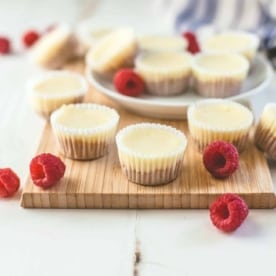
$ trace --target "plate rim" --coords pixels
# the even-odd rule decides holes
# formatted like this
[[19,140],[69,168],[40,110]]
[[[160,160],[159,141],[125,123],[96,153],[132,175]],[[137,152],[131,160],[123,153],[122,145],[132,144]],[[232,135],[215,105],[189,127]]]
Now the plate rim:
[[[116,92],[116,91],[105,87],[98,82],[91,71],[87,65],[85,68],[85,76],[89,83],[91,85],[99,92],[116,101],[119,103],[134,104],[138,106],[145,106],[164,107],[168,107],[168,108],[172,107],[185,108],[189,106],[194,103],[188,102],[168,102],[170,103],[162,102],[153,102],[146,99],[137,98],[133,97],[129,97]],[[256,58],[258,58],[265,66],[265,71],[266,77],[263,82],[262,82],[254,88],[250,90],[240,94],[230,97],[224,99],[231,100],[236,100],[234,101],[246,99],[251,96],[261,92],[268,86],[272,79],[273,75],[273,70],[271,65],[266,58],[259,54]],[[203,100],[204,99],[199,99],[195,101]]]

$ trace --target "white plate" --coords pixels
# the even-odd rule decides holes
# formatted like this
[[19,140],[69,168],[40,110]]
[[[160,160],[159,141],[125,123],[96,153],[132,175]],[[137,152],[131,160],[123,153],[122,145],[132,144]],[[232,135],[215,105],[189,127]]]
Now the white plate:
[[[87,67],[86,72],[86,76],[91,85],[98,91],[102,93],[126,108],[136,113],[146,116],[167,119],[182,119],[186,118],[186,110],[189,105],[203,98],[191,91],[187,93],[180,95],[169,97],[161,97],[145,94],[137,98],[125,96],[119,93],[115,90],[111,80],[104,79],[92,72]],[[242,88],[242,92],[238,95],[228,98],[228,99],[240,101],[248,100],[248,98],[257,93],[263,92],[268,85],[272,78],[273,72],[269,62],[261,56],[257,56],[248,76]]]

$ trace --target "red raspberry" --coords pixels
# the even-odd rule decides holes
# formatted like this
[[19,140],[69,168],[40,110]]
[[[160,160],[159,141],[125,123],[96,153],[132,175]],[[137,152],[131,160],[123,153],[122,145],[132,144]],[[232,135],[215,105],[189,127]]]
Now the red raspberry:
[[28,48],[32,46],[40,37],[39,33],[37,31],[33,30],[28,30],[30,31],[25,32],[22,38],[22,41],[25,46],[26,47]]
[[131,96],[135,97],[138,96],[143,93],[144,89],[144,82],[142,78],[136,73],[131,69],[120,69],[115,75],[113,79],[113,83],[118,92],[122,94],[127,96]]
[[0,54],[4,54],[2,55],[9,54],[11,52],[11,48],[10,41],[8,38],[4,37],[0,37]]
[[9,197],[16,193],[18,191],[20,184],[20,180],[18,176],[9,168],[3,168],[5,169],[0,169],[0,197]]
[[184,32],[182,35],[183,37],[187,39],[188,43],[188,47],[187,49],[190,53],[195,54],[199,52],[200,52],[200,48],[195,34],[191,32],[187,31],[189,32]]
[[242,198],[237,195],[228,193],[230,194],[225,194],[219,197],[211,204],[210,209],[210,217],[213,224],[219,229],[225,232],[231,232],[237,229],[243,222],[247,216],[249,211],[246,202]]
[[229,176],[236,171],[239,165],[239,154],[236,148],[233,144],[222,141],[216,141],[207,146],[204,151],[203,156],[203,162],[205,167],[214,177],[219,178],[225,178]]
[[30,171],[31,177],[35,185],[39,186],[43,188],[47,188],[52,186],[58,182],[63,176],[65,172],[65,165],[60,158],[56,156],[49,153],[44,153],[35,157],[31,160],[30,167]]

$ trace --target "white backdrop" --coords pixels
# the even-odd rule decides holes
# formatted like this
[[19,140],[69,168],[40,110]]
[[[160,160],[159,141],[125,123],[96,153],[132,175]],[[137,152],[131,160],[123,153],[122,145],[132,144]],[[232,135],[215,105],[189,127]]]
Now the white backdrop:
[[[271,275],[275,269],[276,229],[275,210],[251,211],[250,216],[242,227],[232,235],[225,235],[216,230],[209,222],[208,211],[176,210],[157,211],[145,210],[26,210],[19,208],[19,195],[14,198],[0,201],[0,275],[6,276],[93,275],[133,275],[133,266],[136,241],[140,243],[141,260],[137,268],[139,276],[172,275],[241,275]],[[27,103],[25,92],[25,82],[32,74],[36,73],[38,69],[30,65],[22,54],[0,57],[0,167],[12,167],[19,175],[23,183],[27,175],[29,162],[34,155],[44,122],[32,112]],[[58,21],[77,22],[82,11],[77,3],[86,1],[69,0],[49,1],[12,0],[8,1],[0,0],[0,33],[7,33],[17,42],[23,30],[33,27],[45,28],[49,23]],[[147,5],[148,1],[107,0],[96,3],[97,10],[92,18],[96,25],[118,25],[129,23],[139,32],[170,32],[170,24],[153,15]],[[264,94],[252,99],[254,109],[257,115],[267,100],[276,100],[274,83]],[[276,180],[275,163],[273,167],[274,180]]]

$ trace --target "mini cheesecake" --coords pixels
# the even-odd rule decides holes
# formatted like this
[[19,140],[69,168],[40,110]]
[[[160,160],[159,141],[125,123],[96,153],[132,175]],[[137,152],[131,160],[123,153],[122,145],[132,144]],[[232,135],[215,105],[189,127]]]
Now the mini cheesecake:
[[155,52],[164,51],[183,51],[187,49],[188,44],[185,38],[178,36],[166,36],[156,35],[153,35],[149,36],[143,36],[138,39],[138,44],[139,50],[144,51],[151,51]]
[[86,51],[93,47],[97,42],[109,34],[113,31],[115,31],[110,28],[94,28],[96,27],[90,24],[84,24],[80,26],[78,32],[78,37],[81,43],[85,50]]
[[218,140],[229,142],[235,145],[240,153],[243,151],[247,145],[249,132],[253,122],[253,114],[248,108],[238,103],[227,100],[215,99],[210,100],[202,100],[189,107],[187,115],[188,121],[189,131],[194,143],[201,152],[205,149],[206,146],[215,141],[220,141]]
[[89,69],[99,74],[102,74],[108,76],[113,74],[119,69],[123,67],[127,67],[133,65],[135,54],[136,56],[137,44],[133,30],[129,28],[122,28],[112,32],[96,43],[86,55],[86,63]]
[[261,116],[260,120],[257,125],[255,132],[255,142],[258,147],[266,153],[268,157],[274,160],[276,160],[276,103],[268,103],[264,108],[263,112]]
[[233,96],[239,94],[241,90],[242,85],[247,76],[249,68],[249,63],[244,57],[237,54],[198,54],[193,60],[192,64],[193,78],[195,91],[202,96],[206,97],[219,98],[224,98]]
[[75,56],[78,46],[77,41],[73,33],[71,28],[67,25],[59,25],[52,30],[48,33],[43,35],[38,41],[32,48],[30,52],[30,58],[32,62],[38,65],[43,67],[55,69],[55,68],[59,68],[67,61],[71,58]]
[[187,142],[185,135],[180,131],[169,126],[159,124],[145,123],[131,125],[121,130],[116,136],[116,140],[121,167],[124,173],[130,181],[140,184],[147,185],[157,185],[167,183],[176,179],[182,167],[183,160]]
[[139,55],[135,62],[135,67],[138,73],[141,75],[145,82],[148,93],[155,95],[162,96],[170,96],[179,94],[184,93],[189,83],[189,79],[191,71],[191,55],[187,53],[175,52],[158,52],[154,53],[144,53]]
[[88,103],[81,104],[72,104],[63,106],[51,115],[51,125],[54,133],[57,138],[61,153],[65,156],[69,158],[83,160],[95,159],[103,156],[108,150],[110,144],[114,138],[115,133],[119,120],[119,115],[115,110],[106,106]]
[[235,53],[240,54],[247,58],[249,62],[252,62],[255,57],[258,48],[260,43],[260,40],[258,36],[252,33],[240,31],[228,31],[212,36],[204,41],[201,45],[203,52],[212,53]]
[[50,71],[30,80],[27,87],[31,104],[35,111],[44,117],[48,118],[52,112],[64,104],[75,103],[82,102],[84,96],[88,90],[88,86],[86,81],[80,74],[64,71]]

